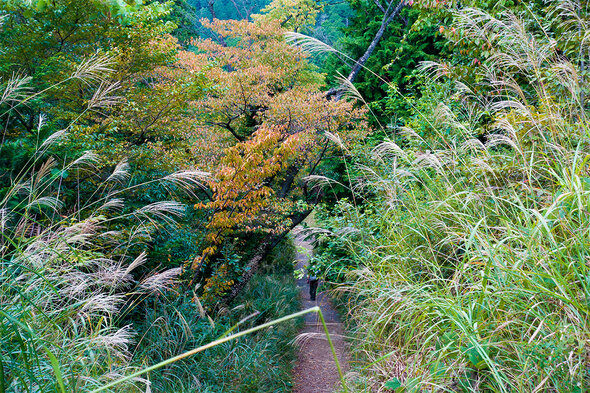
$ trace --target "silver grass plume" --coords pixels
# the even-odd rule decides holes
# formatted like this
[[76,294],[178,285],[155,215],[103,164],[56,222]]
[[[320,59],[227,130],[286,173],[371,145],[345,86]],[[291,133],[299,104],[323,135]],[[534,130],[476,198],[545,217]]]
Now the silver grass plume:
[[51,146],[55,143],[59,141],[62,137],[66,135],[67,132],[66,129],[62,129],[53,133],[43,141],[43,142],[40,146],[41,150],[45,149]]
[[525,93],[519,83],[514,79],[512,75],[503,75],[500,77],[495,73],[489,72],[486,74],[490,87],[493,87],[493,92],[499,97],[505,97],[509,99],[513,100],[517,98],[526,105],[528,101]]
[[337,231],[335,235],[338,237],[346,238],[347,237],[352,237],[352,235],[360,234],[361,232],[359,229],[351,226],[347,226],[342,228],[341,228]]
[[122,185],[128,180],[130,175],[129,172],[130,167],[126,159],[125,159],[117,164],[115,168],[111,174],[106,180],[106,182],[111,182],[118,183]]
[[150,293],[161,292],[170,289],[182,272],[182,268],[172,268],[164,271],[150,276],[143,280],[140,284],[140,288]]
[[319,175],[310,175],[303,178],[303,181],[307,183],[312,185],[312,190],[320,190],[327,186],[338,185],[344,188],[348,189],[348,187],[341,183],[333,179],[331,179],[325,176]]
[[425,142],[423,138],[410,127],[404,126],[405,127],[400,127],[398,130],[398,134],[403,137],[411,141],[416,141]]
[[434,111],[434,119],[436,125],[447,126],[452,128],[457,131],[460,131],[459,134],[464,137],[469,137],[470,132],[465,125],[458,121],[457,117],[453,111],[446,105],[440,102],[436,107]]
[[72,162],[69,166],[70,167],[80,167],[84,166],[92,168],[95,168],[96,165],[99,161],[99,156],[95,153],[91,151],[85,151],[81,156]]
[[212,180],[211,174],[207,172],[194,170],[184,170],[182,171],[175,172],[166,176],[161,180],[164,182],[168,182],[178,187],[185,192],[191,195],[194,195],[194,188],[206,188],[205,184]]
[[12,215],[10,210],[6,208],[0,208],[0,232],[2,233],[6,233],[8,223],[11,218]]
[[83,305],[80,310],[80,314],[90,316],[95,315],[99,315],[103,313],[111,314],[111,315],[115,313],[119,310],[125,299],[123,295],[114,295],[110,294],[98,293],[90,298],[86,299]]
[[317,243],[320,239],[320,235],[330,236],[334,236],[334,233],[328,229],[324,228],[316,227],[302,227],[295,232],[295,236],[301,236],[304,240],[309,241],[313,243]]
[[40,185],[43,181],[51,172],[51,170],[55,168],[57,163],[54,158],[51,157],[45,161],[38,170],[34,177],[34,181],[31,188],[35,191],[37,191]]
[[423,168],[427,167],[434,168],[438,171],[443,168],[443,163],[437,155],[427,151],[428,152],[420,153],[416,154],[416,158],[413,162],[412,165],[419,168]]
[[466,151],[472,151],[477,152],[482,151],[487,153],[488,152],[485,145],[478,139],[476,138],[470,138],[462,143],[461,146],[461,150]]
[[372,151],[372,154],[378,157],[384,159],[382,158],[398,157],[403,159],[407,159],[407,154],[394,142],[390,140],[385,140],[385,141],[376,146]]
[[120,82],[110,82],[102,81],[98,87],[91,98],[88,102],[87,107],[91,110],[95,110],[101,108],[105,108],[113,106],[122,101],[122,97],[113,94],[120,88]]
[[365,105],[368,105],[364,98],[358,90],[350,80],[339,73],[336,79],[338,81],[338,85],[341,92],[345,94],[343,96],[352,98],[361,102]]
[[344,149],[345,147],[341,139],[337,134],[327,131],[324,134],[328,140],[329,140],[338,146],[339,148]]
[[130,244],[136,241],[142,242],[143,241],[152,241],[153,227],[146,224],[142,222],[142,223],[136,226],[131,228],[128,238],[128,244],[120,244],[119,248],[126,248]]
[[577,97],[580,93],[582,88],[580,84],[581,78],[575,66],[570,62],[564,61],[553,63],[550,69],[551,73],[560,84],[567,89],[567,90],[573,97]]
[[91,81],[103,81],[106,76],[113,72],[113,69],[109,67],[114,63],[111,57],[104,55],[96,54],[80,63],[72,74],[71,78],[80,80],[87,84]]
[[581,17],[584,13],[587,6],[585,2],[569,0],[558,0],[551,7],[547,17],[560,22],[560,26],[564,31],[560,39],[568,43],[577,38],[582,38],[581,42],[584,47],[590,37],[590,23],[588,20]]
[[0,99],[0,104],[7,103],[18,103],[24,100],[31,91],[31,87],[29,85],[32,80],[32,77],[26,76],[16,73],[14,73],[11,78],[7,81],[1,96]]
[[80,271],[73,271],[65,273],[61,277],[61,281],[59,291],[60,296],[70,299],[75,299],[79,298],[86,293],[89,289],[94,284],[91,279],[89,275]]
[[97,347],[105,349],[111,354],[122,359],[127,359],[129,355],[129,346],[132,342],[133,332],[131,325],[127,325],[117,330],[110,329],[99,335],[95,336],[90,339],[90,343],[93,347]]
[[513,139],[506,135],[500,134],[490,134],[487,136],[487,140],[485,144],[486,149],[488,149],[502,145],[508,145],[517,151],[517,152],[522,153],[522,152],[517,144]]
[[430,79],[434,81],[446,76],[449,76],[451,72],[451,66],[448,64],[431,61],[422,61],[418,66],[418,70],[425,75]]
[[159,224],[153,219],[155,218],[171,224],[175,224],[174,217],[181,217],[185,214],[186,208],[184,204],[174,201],[161,201],[159,202],[155,202],[136,210],[133,215],[138,217],[147,219],[151,223],[156,226]]
[[489,163],[484,159],[475,157],[471,159],[471,163],[477,168],[484,171],[488,172],[492,172],[494,170],[493,169]]
[[125,274],[129,274],[135,269],[138,267],[144,265],[147,260],[147,255],[145,251],[144,251],[132,261],[132,263],[126,268],[125,273]]
[[109,199],[102,205],[96,210],[98,211],[120,211],[123,209],[124,205],[124,200],[120,198],[113,198]]
[[337,50],[331,46],[317,39],[300,33],[292,32],[285,32],[284,35],[287,43],[300,48],[306,52],[311,53],[337,53]]
[[122,262],[116,263],[113,260],[104,258],[102,265],[97,268],[95,272],[91,274],[93,281],[102,288],[111,290],[120,289],[127,286],[133,282],[133,277],[122,266]]
[[54,212],[58,212],[63,206],[63,202],[58,199],[54,197],[48,196],[44,196],[35,199],[28,203],[26,206],[27,209],[36,208],[40,209],[43,208],[47,208]]

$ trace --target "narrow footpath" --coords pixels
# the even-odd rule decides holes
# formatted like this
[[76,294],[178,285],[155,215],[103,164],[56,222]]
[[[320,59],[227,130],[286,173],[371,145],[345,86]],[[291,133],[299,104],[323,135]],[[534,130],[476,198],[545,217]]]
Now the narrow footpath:
[[[295,385],[293,393],[332,393],[339,390],[340,382],[336,365],[322,325],[318,315],[310,313],[305,315],[305,326],[297,340],[299,348],[298,359],[294,372]],[[298,280],[302,302],[303,310],[318,305],[321,309],[333,342],[341,368],[344,374],[348,369],[348,354],[344,337],[344,330],[337,313],[332,306],[326,294],[321,291],[321,282],[315,302],[310,300],[307,277]],[[296,228],[294,242],[296,247],[297,269],[305,268],[312,253],[312,246],[310,242],[306,241]]]

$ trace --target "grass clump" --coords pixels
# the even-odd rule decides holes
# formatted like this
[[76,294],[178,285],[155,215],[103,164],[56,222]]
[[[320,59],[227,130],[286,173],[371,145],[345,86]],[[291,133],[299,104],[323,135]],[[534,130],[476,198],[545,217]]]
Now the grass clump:
[[[590,136],[585,99],[587,84],[575,59],[565,58],[554,49],[561,44],[548,36],[530,33],[520,19],[510,14],[498,19],[476,9],[464,9],[455,15],[459,30],[469,39],[488,41],[495,51],[478,70],[477,86],[469,84],[451,72],[448,65],[427,64],[423,68],[444,79],[430,82],[439,89],[451,79],[456,87],[448,88],[447,102],[420,102],[431,109],[415,114],[393,139],[378,145],[362,165],[357,165],[356,202],[342,201],[324,217],[323,253],[314,261],[328,276],[338,280],[351,297],[349,315],[357,334],[356,350],[362,355],[364,365],[357,377],[357,391],[536,392],[583,392],[590,386],[588,367],[590,331],[589,321],[590,199]],[[586,42],[581,43],[580,53],[587,53]],[[428,131],[419,133],[413,130],[419,127]]]
[[[145,323],[135,326],[142,336],[135,352],[136,359],[149,359],[149,364],[154,364],[206,344],[226,335],[238,332],[296,312],[300,310],[299,291],[294,282],[293,273],[294,247],[289,239],[281,244],[268,259],[269,263],[250,281],[242,293],[229,307],[208,315],[193,294],[158,298],[145,309]],[[301,320],[292,320],[278,324],[254,334],[224,343],[146,375],[153,391],[195,392],[290,392],[292,388],[291,372],[295,362],[295,351],[293,340],[301,326]]]
[[[34,161],[0,198],[0,223],[2,230],[0,241],[0,356],[0,387],[2,391],[86,391],[117,378],[133,369],[130,350],[134,336],[131,326],[122,324],[120,319],[126,309],[133,308],[145,298],[167,288],[179,273],[179,268],[135,276],[135,270],[146,262],[146,254],[131,255],[131,246],[141,246],[158,228],[160,219],[169,217],[171,208],[180,209],[174,202],[142,207],[124,214],[113,212],[122,207],[122,202],[114,197],[118,188],[100,184],[97,193],[103,186],[109,191],[70,214],[64,214],[58,184],[62,171],[87,171],[88,162],[80,159],[58,170],[51,158],[38,166]],[[110,229],[115,223],[135,217],[136,229],[130,233]],[[126,387],[143,386],[145,381],[135,380]]]
[[[70,131],[76,120],[63,130],[48,134],[46,128],[46,114],[40,114],[26,153],[11,170],[6,170],[1,179],[0,200],[0,392],[50,392],[90,391],[134,371],[141,364],[132,362],[132,349],[137,335],[130,323],[124,323],[124,317],[146,299],[168,290],[181,272],[179,268],[154,270],[146,266],[148,244],[159,230],[175,226],[175,219],[184,214],[184,205],[174,201],[160,201],[128,207],[123,198],[152,184],[172,185],[178,192],[189,192],[196,185],[194,174],[184,171],[145,183],[130,183],[130,167],[124,159],[106,177],[97,172],[100,157],[89,151],[80,153],[77,159],[59,161],[52,153],[60,139]],[[12,79],[0,85],[3,128],[9,129],[11,111],[40,95],[30,86],[31,78],[15,74]],[[86,71],[71,76],[95,88],[94,78],[106,78],[110,71],[102,66],[104,58],[92,58],[83,64]],[[137,378],[120,386],[123,391],[145,391],[148,380]],[[0,145],[1,153],[20,144],[6,132]]]

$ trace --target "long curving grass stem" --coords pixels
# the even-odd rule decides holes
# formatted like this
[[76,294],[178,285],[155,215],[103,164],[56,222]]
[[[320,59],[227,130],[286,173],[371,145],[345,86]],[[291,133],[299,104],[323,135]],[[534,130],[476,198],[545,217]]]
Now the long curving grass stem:
[[338,360],[335,348],[329,334],[327,325],[320,308],[316,306],[313,308],[318,308],[318,312],[320,320],[322,324],[330,347],[333,355],[338,372],[340,380],[342,384],[344,391],[348,393],[348,390],[344,378],[342,370]]
[[295,313],[277,319],[232,335],[224,337],[174,357],[165,360],[161,362],[138,371],[134,373],[116,380],[94,390],[89,393],[96,393],[104,391],[113,387],[119,384],[137,377],[141,375],[168,365],[218,345],[255,332],[263,329],[313,312],[318,313],[321,321],[336,364],[340,379],[346,393],[348,392],[340,365],[336,353],[335,348],[331,340],[327,326],[320,308],[317,306]]

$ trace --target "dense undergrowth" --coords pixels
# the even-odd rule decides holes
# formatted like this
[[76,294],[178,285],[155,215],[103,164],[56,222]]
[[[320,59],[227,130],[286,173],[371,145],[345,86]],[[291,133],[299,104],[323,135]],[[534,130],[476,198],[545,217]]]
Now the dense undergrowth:
[[[142,333],[133,359],[139,360],[148,359],[152,362],[162,361],[213,341],[230,333],[234,333],[296,312],[300,310],[299,291],[293,279],[294,248],[290,240],[280,245],[268,259],[262,272],[255,276],[229,309],[223,309],[209,317],[192,296],[171,296],[155,299],[153,307],[149,307],[143,324],[136,329]],[[292,388],[291,373],[295,359],[294,338],[301,326],[301,320],[291,320],[242,338],[224,343],[147,375],[152,384],[152,390],[162,392],[290,392]]]
[[[177,214],[181,214],[182,206],[173,202],[151,204],[125,214],[118,212],[123,202],[113,197],[118,193],[117,180],[126,177],[126,168],[120,168],[96,192],[106,191],[96,201],[68,216],[60,215],[60,200],[50,196],[61,171],[85,171],[93,162],[89,154],[85,160],[78,160],[54,173],[50,170],[56,167],[50,158],[30,178],[24,177],[11,187],[1,205],[0,276],[0,391],[5,392],[90,391],[144,367],[174,356],[226,335],[296,312],[300,307],[298,292],[293,279],[294,248],[289,240],[284,241],[267,259],[260,274],[255,277],[231,306],[207,315],[195,294],[182,294],[177,285],[180,268],[148,272],[133,276],[145,264],[145,253],[134,256],[131,249],[146,242]],[[289,392],[291,387],[290,375],[294,360],[293,339],[300,325],[296,319],[219,346],[119,386],[113,391],[239,392]],[[104,229],[131,217],[137,225],[131,232]]]
[[[541,25],[507,13],[497,18],[477,9],[463,9],[454,14],[456,28],[469,40],[489,43],[492,53],[465,78],[455,73],[451,64],[424,63],[423,71],[431,77],[420,98],[411,103],[415,111],[393,138],[376,146],[364,159],[358,157],[351,186],[356,198],[344,200],[318,214],[323,226],[316,266],[346,294],[356,340],[354,346],[363,362],[353,377],[357,391],[510,392],[580,392],[589,390],[589,283],[590,132],[587,115],[587,76],[574,56],[566,56],[558,50],[587,35],[574,3],[558,2],[552,17],[557,18]],[[547,30],[554,22],[572,29],[568,34],[554,36]],[[580,53],[588,53],[585,39],[578,41]]]

